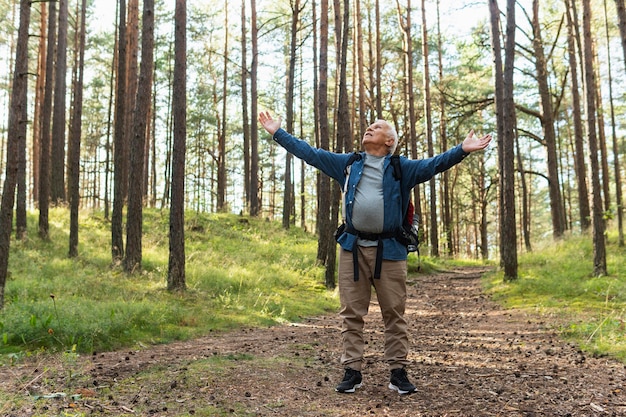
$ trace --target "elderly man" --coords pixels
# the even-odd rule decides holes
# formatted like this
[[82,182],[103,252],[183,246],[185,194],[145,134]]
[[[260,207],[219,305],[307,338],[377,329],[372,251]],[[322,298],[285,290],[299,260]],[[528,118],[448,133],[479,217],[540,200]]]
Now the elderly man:
[[260,112],[259,121],[274,140],[289,152],[338,181],[344,191],[345,226],[336,238],[340,246],[338,279],[341,309],[343,350],[340,362],[344,368],[344,377],[335,390],[341,393],[351,393],[362,386],[362,374],[364,345],[363,330],[370,303],[372,285],[375,290],[385,326],[385,341],[384,358],[391,372],[389,387],[401,394],[416,393],[416,387],[409,381],[406,370],[409,345],[407,323],[404,317],[406,300],[407,249],[397,234],[400,229],[407,209],[412,188],[459,163],[471,152],[485,149],[491,141],[491,134],[476,139],[472,130],[461,144],[435,157],[421,160],[410,160],[404,157],[397,159],[399,168],[394,167],[392,157],[397,146],[398,136],[393,126],[384,120],[377,120],[368,127],[362,138],[362,151],[356,159],[350,154],[341,154],[315,148],[281,129],[281,121],[273,118],[268,112]]

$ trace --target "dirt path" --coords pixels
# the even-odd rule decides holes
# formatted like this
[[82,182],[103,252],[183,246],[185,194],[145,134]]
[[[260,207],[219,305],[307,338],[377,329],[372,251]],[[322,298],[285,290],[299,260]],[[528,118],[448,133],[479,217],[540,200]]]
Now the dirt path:
[[[388,370],[382,359],[383,334],[379,311],[374,302],[366,325],[366,365],[363,370],[364,386],[354,394],[336,394],[333,389],[343,374],[338,364],[340,352],[339,321],[337,315],[309,319],[298,325],[288,325],[267,329],[251,329],[180,343],[151,347],[144,350],[97,354],[78,363],[85,375],[83,386],[71,388],[82,396],[74,401],[69,397],[52,400],[24,401],[18,406],[0,408],[2,416],[67,415],[153,415],[162,416],[207,415],[206,408],[210,405],[218,415],[256,416],[626,416],[626,373],[624,365],[610,359],[587,357],[575,347],[562,341],[543,317],[500,308],[481,292],[480,277],[484,270],[466,268],[458,271],[410,278],[408,308],[412,346],[409,376],[418,388],[418,394],[401,397],[387,388]],[[45,389],[49,392],[68,391],[67,360],[53,363],[31,363],[0,369],[0,387],[22,396]],[[144,376],[146,371],[160,371],[157,381]],[[223,358],[214,371],[205,368],[219,358]]]

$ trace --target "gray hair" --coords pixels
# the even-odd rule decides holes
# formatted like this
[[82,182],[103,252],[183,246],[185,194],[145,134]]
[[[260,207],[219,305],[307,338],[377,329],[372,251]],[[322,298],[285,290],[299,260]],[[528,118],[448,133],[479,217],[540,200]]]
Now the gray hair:
[[388,127],[389,135],[394,141],[392,145],[390,146],[389,151],[390,154],[394,154],[398,145],[398,134],[395,128],[392,124],[385,120],[380,119],[375,122],[378,122],[383,123]]

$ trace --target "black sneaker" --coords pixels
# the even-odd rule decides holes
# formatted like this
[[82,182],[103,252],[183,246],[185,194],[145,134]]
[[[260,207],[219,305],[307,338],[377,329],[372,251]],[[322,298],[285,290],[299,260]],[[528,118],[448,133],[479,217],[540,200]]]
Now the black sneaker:
[[342,382],[334,389],[338,392],[343,393],[354,393],[356,388],[360,388],[362,385],[362,375],[360,371],[354,370],[348,367],[349,368],[345,368],[345,373]]
[[401,395],[409,394],[417,392],[416,388],[408,379],[406,370],[403,368],[399,368],[391,371],[391,375],[390,382],[388,387],[391,389],[397,391]]

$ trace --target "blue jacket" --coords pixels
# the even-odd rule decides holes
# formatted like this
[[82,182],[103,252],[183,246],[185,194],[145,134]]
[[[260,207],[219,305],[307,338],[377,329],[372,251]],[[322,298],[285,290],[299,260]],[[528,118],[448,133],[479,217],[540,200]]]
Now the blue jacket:
[[[400,181],[394,178],[390,155],[385,158],[383,184],[384,212],[384,227],[383,232],[392,232],[401,226],[404,214],[408,206],[408,200],[411,190],[418,184],[430,180],[433,176],[450,168],[460,162],[468,155],[459,145],[435,157],[419,160],[411,160],[403,156],[400,157],[402,177]],[[274,134],[273,139],[290,153],[316,168],[337,181],[343,189],[346,179],[344,170],[351,155],[331,152],[326,150],[313,147],[306,142],[296,138],[284,130],[280,129]],[[352,229],[351,223],[353,204],[356,187],[361,178],[364,159],[352,162],[345,199],[346,224]],[[383,260],[407,260],[407,250],[405,246],[394,239],[384,239]],[[355,242],[356,236],[345,231],[337,240],[342,248],[351,251]]]

